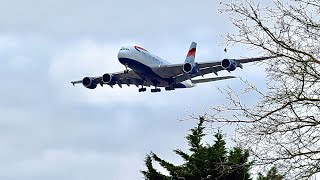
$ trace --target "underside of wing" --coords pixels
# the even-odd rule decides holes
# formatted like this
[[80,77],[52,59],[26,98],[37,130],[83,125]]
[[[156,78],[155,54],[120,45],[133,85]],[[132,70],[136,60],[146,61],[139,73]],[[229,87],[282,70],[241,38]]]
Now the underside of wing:
[[[169,78],[181,75],[181,74],[185,73],[184,69],[184,65],[186,64],[174,64],[170,65],[165,65],[158,67],[153,68],[153,71],[159,75],[164,78]],[[200,70],[218,66],[222,63],[220,62],[205,62],[203,63],[195,63],[199,69]],[[212,73],[211,71],[210,73]]]
[[128,85],[126,86],[134,85],[138,87],[139,86],[146,86],[148,87],[152,85],[150,83],[145,81],[140,78],[136,78],[132,77],[133,78],[126,77],[124,78],[120,78],[116,81],[113,83],[104,83],[111,86],[112,87],[114,85],[119,85],[117,86],[122,87],[122,85]]
[[107,73],[102,76],[94,77],[85,77],[81,80],[77,81],[73,81],[71,82],[73,85],[82,83],[84,87],[91,89],[95,89],[99,83],[101,86],[105,85],[109,85],[112,87],[115,85],[119,85],[117,86],[122,87],[122,85],[128,85],[128,86],[132,85],[139,86],[139,85],[150,86],[150,84],[149,84],[139,77],[134,71],[131,70],[126,73],[122,72],[112,73]]
[[223,70],[223,68],[220,64],[222,63],[220,62],[209,62],[207,63],[196,63],[197,68],[198,68],[196,73],[186,73],[184,70],[184,64],[179,64],[169,65],[153,68],[153,71],[160,76],[164,78],[175,78],[177,82],[181,82],[194,77],[211,73],[213,73],[217,74],[217,72]]
[[233,71],[238,67],[242,68],[242,64],[245,63],[260,61],[280,57],[278,56],[270,56],[266,57],[251,58],[235,59],[224,59],[221,61],[216,61],[197,63],[192,63],[188,62],[183,64],[179,64],[165,65],[159,67],[155,67],[152,69],[155,73],[164,78],[172,78],[176,79],[176,82],[181,82],[194,77],[206,75],[204,74],[216,73],[214,74],[218,75],[218,72],[223,70],[230,71],[228,72]]

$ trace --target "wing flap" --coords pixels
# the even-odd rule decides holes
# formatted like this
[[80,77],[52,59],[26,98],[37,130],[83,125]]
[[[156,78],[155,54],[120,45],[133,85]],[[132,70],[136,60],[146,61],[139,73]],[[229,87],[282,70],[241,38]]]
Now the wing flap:
[[214,81],[224,80],[226,79],[237,78],[233,76],[224,76],[222,77],[207,78],[201,79],[192,79],[191,82],[196,84],[200,83],[204,83]]
[[278,55],[276,56],[261,57],[255,58],[249,58],[237,59],[235,60],[239,63],[246,63],[258,61],[261,61],[274,58],[281,57]]
[[206,74],[215,73],[217,75],[218,75],[217,72],[223,70],[222,66],[215,66],[211,67],[208,67],[200,69],[198,73],[196,74],[192,74],[194,75],[190,74],[184,73],[177,76],[176,79],[177,82],[181,82],[198,76],[202,76]]

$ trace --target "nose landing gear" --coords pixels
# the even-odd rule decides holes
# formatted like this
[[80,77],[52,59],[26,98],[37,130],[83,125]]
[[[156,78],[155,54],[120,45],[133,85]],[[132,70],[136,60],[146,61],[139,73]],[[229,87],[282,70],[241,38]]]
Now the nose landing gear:
[[128,64],[123,65],[125,66],[125,68],[124,73],[127,74],[128,74],[129,70],[128,69]]

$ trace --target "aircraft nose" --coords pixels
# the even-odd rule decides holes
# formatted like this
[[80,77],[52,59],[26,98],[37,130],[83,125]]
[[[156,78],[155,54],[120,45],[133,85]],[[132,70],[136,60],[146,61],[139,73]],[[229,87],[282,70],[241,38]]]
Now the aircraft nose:
[[118,59],[121,58],[128,58],[129,52],[130,51],[129,48],[125,47],[123,47],[119,50],[118,55]]

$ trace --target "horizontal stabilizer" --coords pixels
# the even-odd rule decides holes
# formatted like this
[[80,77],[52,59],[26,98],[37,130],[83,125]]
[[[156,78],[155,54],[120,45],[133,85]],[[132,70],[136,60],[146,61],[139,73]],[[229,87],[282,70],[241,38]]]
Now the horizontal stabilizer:
[[199,84],[197,83],[202,83],[214,81],[224,80],[226,79],[237,78],[233,76],[224,76],[222,77],[207,78],[201,79],[196,79],[192,80],[191,79],[192,83]]

